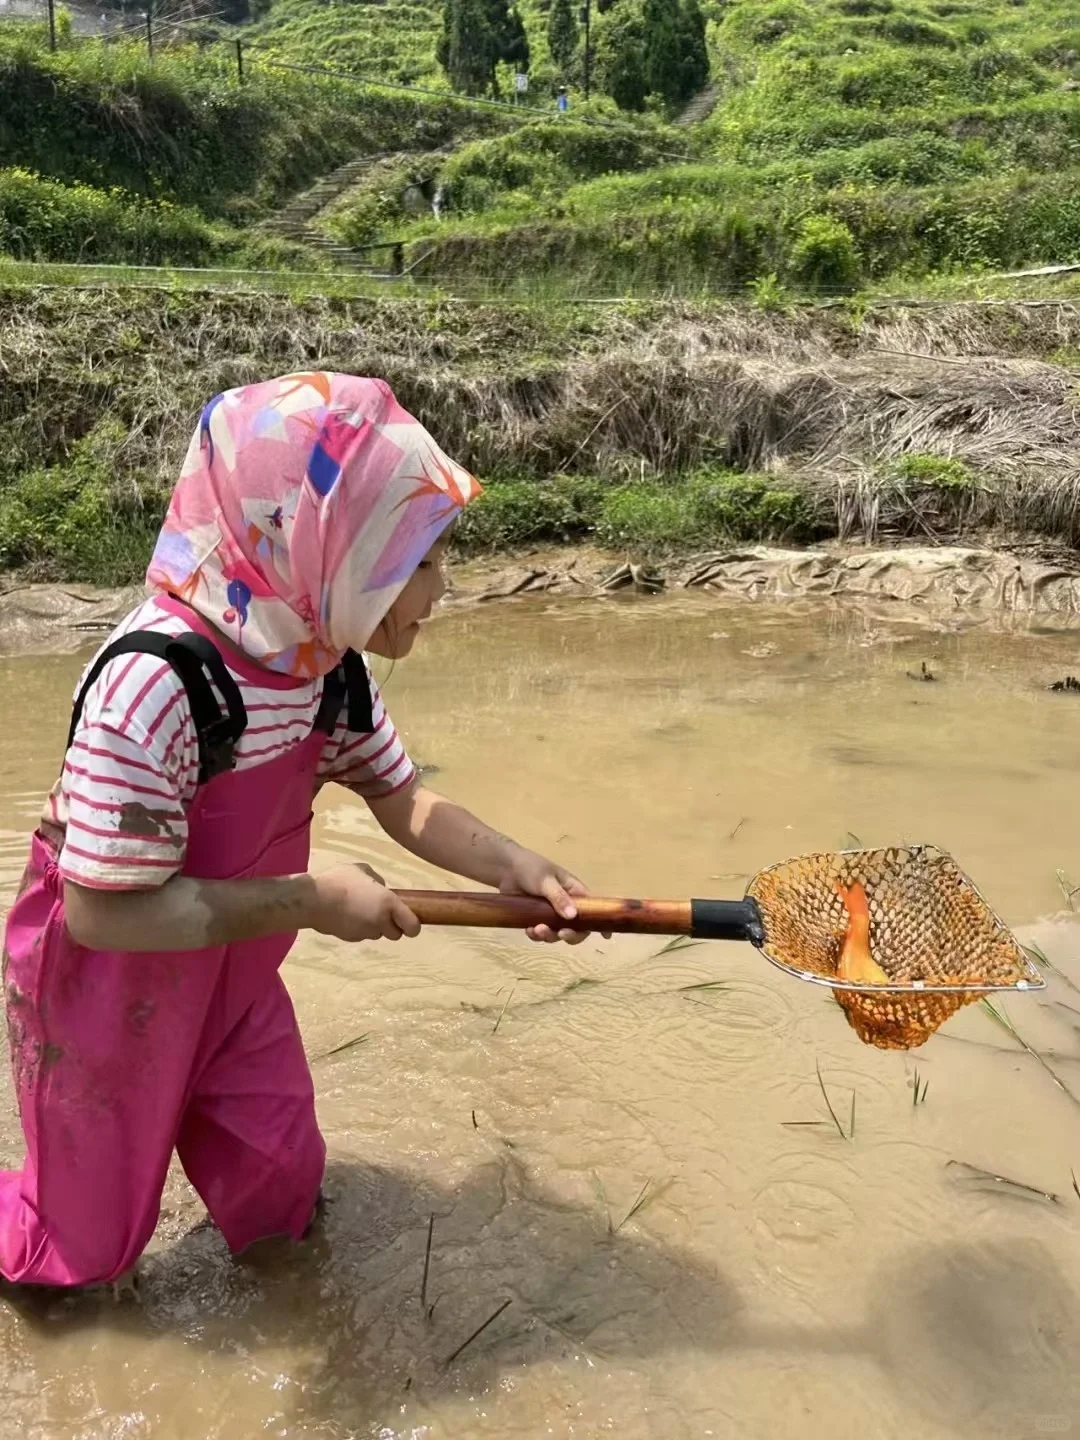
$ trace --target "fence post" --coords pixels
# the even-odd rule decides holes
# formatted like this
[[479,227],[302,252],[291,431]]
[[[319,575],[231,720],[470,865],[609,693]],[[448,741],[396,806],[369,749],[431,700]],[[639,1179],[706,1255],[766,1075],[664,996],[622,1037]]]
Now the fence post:
[[153,0],[146,0],[146,9],[145,13],[146,25],[146,34],[148,54],[148,58],[152,63],[153,55],[152,7]]
[[48,13],[50,50],[55,52],[57,47],[55,21],[55,0],[48,0]]
[[238,38],[235,43],[236,58],[238,78],[238,84],[244,84],[243,56],[243,50],[242,41]]

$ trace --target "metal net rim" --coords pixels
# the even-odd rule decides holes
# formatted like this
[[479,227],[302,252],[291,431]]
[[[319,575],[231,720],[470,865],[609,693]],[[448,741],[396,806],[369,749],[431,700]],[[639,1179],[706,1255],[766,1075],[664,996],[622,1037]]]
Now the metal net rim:
[[759,947],[764,957],[784,972],[801,980],[832,990],[867,995],[901,995],[909,997],[924,995],[962,994],[1029,993],[1047,989],[1047,982],[1026,957],[1024,962],[1032,978],[1022,978],[1012,984],[970,983],[947,985],[921,981],[905,983],[874,984],[845,981],[795,967],[775,957],[763,946]]

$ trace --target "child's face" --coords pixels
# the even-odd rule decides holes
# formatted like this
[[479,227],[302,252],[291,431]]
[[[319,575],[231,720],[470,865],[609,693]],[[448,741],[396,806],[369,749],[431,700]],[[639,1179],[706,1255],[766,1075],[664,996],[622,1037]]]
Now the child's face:
[[422,624],[430,615],[434,607],[447,590],[443,566],[449,539],[449,532],[444,532],[427,553],[367,644],[366,650],[392,660],[404,658],[411,651]]

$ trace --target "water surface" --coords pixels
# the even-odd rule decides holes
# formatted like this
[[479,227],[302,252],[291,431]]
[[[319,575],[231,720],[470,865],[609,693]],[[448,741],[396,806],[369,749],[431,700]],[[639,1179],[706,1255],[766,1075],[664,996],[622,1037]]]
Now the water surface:
[[[862,1046],[829,996],[778,973],[747,947],[706,944],[672,950],[636,936],[548,949],[509,934],[428,930],[416,943],[354,947],[306,936],[285,966],[314,1069],[331,1159],[325,1227],[307,1246],[272,1248],[252,1263],[231,1261],[180,1175],[171,1182],[137,1307],[71,1299],[0,1304],[0,1435],[37,1440],[249,1440],[253,1437],[777,1437],[1019,1437],[1080,1428],[1080,1203],[1070,1179],[1080,1151],[1080,1079],[1080,940],[1055,872],[1080,879],[1080,697],[1047,693],[1047,683],[1076,669],[1077,633],[1044,626],[953,628],[814,605],[765,608],[676,596],[643,602],[534,602],[447,612],[385,685],[389,706],[432,785],[578,871],[597,893],[737,896],[756,868],[811,849],[923,840],[951,850],[1005,919],[1061,966],[1048,994],[1005,1002],[1004,1009],[1054,1074],[973,1006],[912,1056]],[[0,660],[0,877],[9,903],[42,796],[55,777],[79,656]],[[401,886],[454,883],[396,850],[352,797],[331,788],[319,799],[315,865],[363,858]],[[18,1163],[21,1144],[6,1077],[0,1099],[0,1161]],[[1060,1196],[1056,1202],[976,1178],[956,1160]],[[818,1068],[846,1132],[855,1093],[855,1134],[841,1139],[824,1108]],[[445,1359],[507,1299],[505,1311],[452,1365]],[[430,1216],[435,1215],[426,1307],[420,1297]],[[916,1066],[928,1097],[912,1104]]]

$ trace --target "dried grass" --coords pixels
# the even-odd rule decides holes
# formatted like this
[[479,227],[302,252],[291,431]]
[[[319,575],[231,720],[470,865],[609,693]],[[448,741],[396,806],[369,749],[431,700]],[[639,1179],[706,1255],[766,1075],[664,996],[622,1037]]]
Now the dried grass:
[[[919,535],[950,539],[987,527],[1080,541],[1080,450],[1076,377],[1049,356],[1080,345],[1080,312],[1075,305],[957,305],[871,311],[858,324],[841,309],[769,316],[731,306],[522,307],[133,290],[0,290],[0,484],[29,467],[59,463],[105,414],[119,418],[127,436],[115,459],[116,485],[156,500],[171,486],[199,409],[208,397],[227,387],[312,365],[383,375],[448,449],[483,474],[575,472],[619,479],[668,474],[713,462],[787,475],[812,496],[818,515],[844,538]],[[898,457],[923,453],[958,459],[972,470],[973,484],[953,490],[916,485],[889,470]]]

